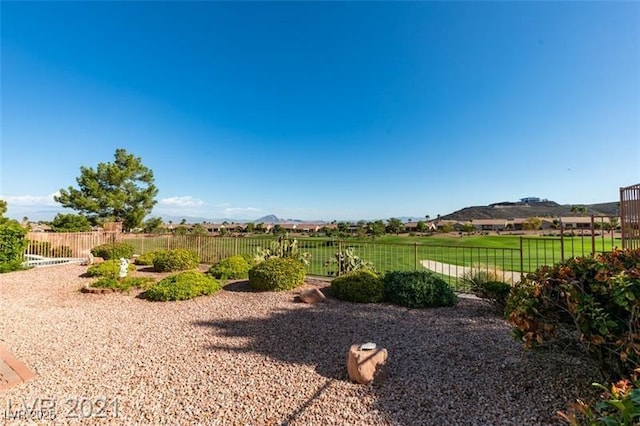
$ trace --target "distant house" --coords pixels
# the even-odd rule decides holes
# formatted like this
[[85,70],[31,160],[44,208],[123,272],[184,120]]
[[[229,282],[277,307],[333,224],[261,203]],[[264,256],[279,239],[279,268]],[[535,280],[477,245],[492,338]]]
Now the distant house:
[[443,231],[446,227],[450,226],[453,230],[458,231],[462,231],[462,230],[464,226],[464,222],[459,221],[455,220],[437,220],[431,224],[434,225],[438,231]]
[[507,219],[475,219],[471,221],[471,222],[474,227],[476,231],[504,231],[507,227]]
[[[562,225],[563,229],[591,229],[591,216],[574,216],[572,217],[561,217],[559,218]],[[610,218],[606,217],[601,218],[599,217],[593,221],[600,224],[603,223],[610,223]]]

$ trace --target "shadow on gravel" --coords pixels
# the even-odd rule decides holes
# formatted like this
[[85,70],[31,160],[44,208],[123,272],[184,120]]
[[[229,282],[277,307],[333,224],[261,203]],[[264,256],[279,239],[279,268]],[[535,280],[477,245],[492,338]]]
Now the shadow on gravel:
[[[329,299],[324,303],[292,309],[275,310],[268,318],[233,320],[214,320],[196,323],[217,335],[246,338],[250,341],[245,348],[210,346],[210,350],[258,353],[285,363],[312,366],[316,372],[331,381],[348,381],[346,370],[347,353],[351,344],[372,341],[389,351],[389,377],[381,383],[372,385],[367,388],[377,398],[373,408],[385,414],[392,424],[474,423],[479,424],[549,424],[556,409],[566,409],[566,403],[579,395],[576,376],[582,367],[555,362],[539,362],[533,369],[530,354],[511,338],[509,328],[504,320],[491,313],[491,308],[481,301],[460,299],[458,307],[421,310],[410,310],[387,305],[355,304]],[[312,401],[308,401],[291,415],[297,418]],[[548,405],[544,411],[539,411],[541,397]],[[488,410],[492,412],[493,417],[485,417]],[[242,282],[233,284],[242,287]]]
[[224,285],[222,289],[225,291],[236,292],[249,293],[253,293],[257,292],[249,287],[249,281],[247,280],[242,280],[244,281],[240,281],[232,282],[228,284]]

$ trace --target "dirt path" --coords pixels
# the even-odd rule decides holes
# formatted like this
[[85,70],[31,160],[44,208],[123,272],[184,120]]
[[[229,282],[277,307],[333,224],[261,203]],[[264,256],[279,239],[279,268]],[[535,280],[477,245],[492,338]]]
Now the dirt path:
[[[458,265],[450,264],[429,260],[422,260],[420,263],[427,269],[440,274],[460,278],[465,274],[470,272],[473,268]],[[510,282],[515,282],[520,281],[521,277],[520,272],[512,271],[496,271],[500,274],[504,274],[503,279],[512,281]]]

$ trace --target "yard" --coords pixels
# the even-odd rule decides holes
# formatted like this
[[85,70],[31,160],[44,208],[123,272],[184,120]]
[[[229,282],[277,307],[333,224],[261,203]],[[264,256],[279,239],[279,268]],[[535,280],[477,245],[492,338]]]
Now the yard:
[[[49,398],[57,402],[57,421],[69,422],[70,400],[107,401],[104,422],[135,424],[250,424],[254,425],[309,424],[413,425],[418,424],[551,424],[553,414],[578,397],[594,394],[589,383],[600,379],[590,365],[572,355],[526,351],[511,338],[508,323],[495,315],[483,301],[461,298],[456,308],[413,310],[382,304],[358,305],[331,299],[316,306],[293,302],[296,291],[275,293],[251,293],[243,282],[229,284],[216,295],[182,302],[155,303],[125,294],[86,295],[77,291],[91,279],[81,277],[87,267],[67,265],[0,274],[0,341],[37,374],[37,378],[2,393],[0,416],[7,407]],[[380,384],[365,386],[348,382],[345,365],[347,350],[352,343],[373,341],[389,350],[389,377]],[[327,282],[309,281],[304,287],[323,286]]]

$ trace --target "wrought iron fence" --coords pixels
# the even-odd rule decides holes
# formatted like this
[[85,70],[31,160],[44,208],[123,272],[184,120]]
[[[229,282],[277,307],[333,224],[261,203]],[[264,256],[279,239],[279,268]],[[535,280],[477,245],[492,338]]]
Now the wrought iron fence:
[[622,242],[622,247],[628,249],[635,249],[640,248],[640,184],[631,186],[620,188],[620,204],[621,220]]
[[[363,239],[336,239],[312,237],[298,239],[299,251],[310,253],[310,263],[307,268],[308,275],[330,277],[338,275],[341,269],[336,261],[338,253],[343,253],[350,248],[353,254],[364,261],[372,263],[378,271],[430,270],[438,274],[458,291],[469,291],[469,280],[476,274],[482,273],[501,281],[516,282],[525,274],[545,264],[553,264],[574,256],[586,256],[599,252],[609,251],[620,243],[614,233],[604,230],[599,234],[594,233],[573,235],[566,232],[556,237],[520,237],[518,246],[508,247],[473,247],[460,244],[445,245],[413,242],[403,243],[387,243]],[[211,235],[148,235],[101,232],[97,233],[31,233],[27,236],[30,241],[26,254],[59,257],[86,256],[91,248],[97,245],[115,241],[125,241],[133,245],[136,254],[143,254],[158,249],[186,248],[195,251],[200,256],[202,263],[213,264],[232,255],[245,253],[255,256],[260,248],[268,248],[277,238],[270,236],[238,237],[223,237]],[[596,223],[598,219],[592,217],[592,223]]]

